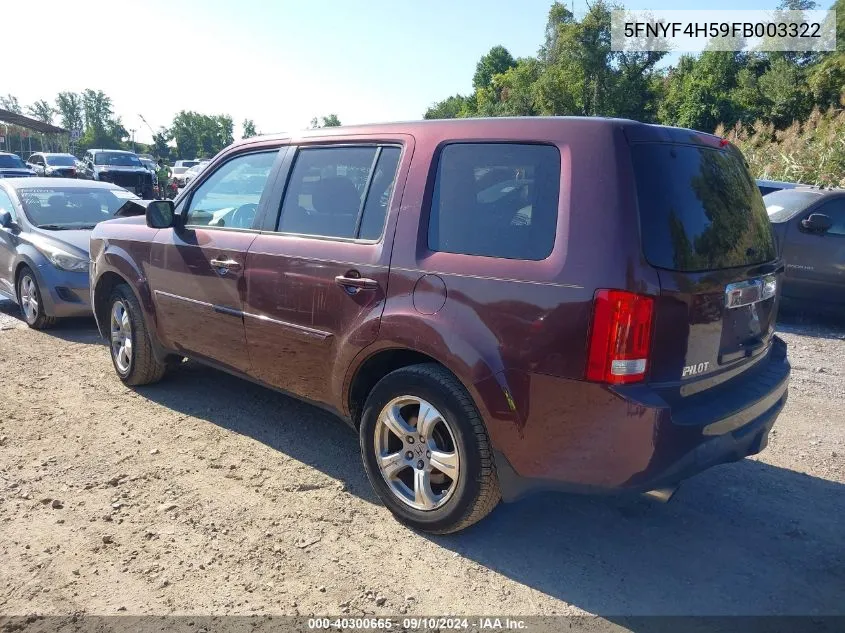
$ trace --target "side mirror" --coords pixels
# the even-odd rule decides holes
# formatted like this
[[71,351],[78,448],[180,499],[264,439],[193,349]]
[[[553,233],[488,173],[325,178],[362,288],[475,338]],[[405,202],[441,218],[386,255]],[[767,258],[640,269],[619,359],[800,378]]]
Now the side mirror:
[[802,220],[801,225],[805,230],[821,234],[826,232],[832,227],[832,221],[830,217],[824,214],[818,213],[813,213],[806,219]]
[[160,229],[173,227],[175,218],[175,208],[172,200],[153,200],[148,203],[145,214],[146,218],[146,222],[149,227]]
[[10,212],[4,209],[0,209],[0,227],[4,228],[8,228],[12,226],[13,222],[12,217]]

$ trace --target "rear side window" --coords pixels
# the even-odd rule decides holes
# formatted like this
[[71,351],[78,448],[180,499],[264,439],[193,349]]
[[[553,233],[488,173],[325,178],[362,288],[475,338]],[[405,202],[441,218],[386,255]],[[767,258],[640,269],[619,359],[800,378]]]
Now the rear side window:
[[557,222],[560,175],[560,155],[557,147],[546,145],[491,143],[456,143],[445,146],[440,154],[433,192],[428,234],[428,247],[434,251],[523,260],[542,260],[549,256],[553,249]]
[[773,235],[761,194],[746,168],[740,154],[734,148],[719,149],[677,144],[645,143],[632,146],[632,155],[636,179],[643,248],[646,258],[653,266],[673,270],[689,272],[736,267],[766,262],[775,258]]
[[358,147],[338,147],[304,148],[299,151],[285,193],[279,225],[279,231],[313,236],[376,240],[381,236],[401,152],[399,147],[362,146]]

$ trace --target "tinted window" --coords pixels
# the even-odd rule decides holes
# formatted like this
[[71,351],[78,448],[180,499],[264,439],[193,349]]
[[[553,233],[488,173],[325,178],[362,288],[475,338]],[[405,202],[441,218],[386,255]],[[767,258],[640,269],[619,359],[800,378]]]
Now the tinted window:
[[745,166],[741,155],[733,148],[717,149],[694,146],[650,143],[632,146],[633,162],[636,176],[643,247],[647,260],[656,267],[682,271],[696,271],[736,267],[769,261],[775,257],[773,236],[761,195]]
[[[298,153],[285,195],[279,225],[279,231],[309,235],[345,238],[377,239],[381,234],[400,154],[400,149],[389,147],[304,148]],[[370,176],[377,157],[375,172]]]
[[25,164],[18,156],[14,155],[0,155],[0,168],[26,168]]
[[186,225],[237,228],[251,228],[256,214],[257,208],[277,152],[273,151],[238,156],[218,167],[193,193],[187,213]]
[[140,160],[133,154],[128,154],[113,152],[99,152],[95,154],[94,161],[95,165],[114,166],[141,166]]
[[64,156],[58,155],[56,156],[50,156],[46,157],[46,164],[53,166],[67,166],[71,167],[75,166],[75,160],[73,156]]
[[18,193],[25,212],[30,221],[37,226],[54,229],[77,229],[93,227],[98,222],[112,218],[115,212],[130,199],[139,199],[135,195],[123,189],[113,189],[78,187],[40,187],[36,188],[19,188]]
[[822,205],[812,213],[818,213],[826,215],[831,219],[832,225],[826,234],[831,235],[845,235],[845,200],[841,199],[837,199],[828,202]]
[[786,221],[799,212],[814,204],[822,194],[821,192],[786,190],[772,192],[764,197],[764,203],[771,222],[777,222]]
[[497,144],[493,143],[448,144],[441,152],[434,186],[428,236],[429,249],[438,251],[514,259],[539,260],[546,258],[552,251],[557,223],[560,170],[560,154],[556,147],[543,145]]

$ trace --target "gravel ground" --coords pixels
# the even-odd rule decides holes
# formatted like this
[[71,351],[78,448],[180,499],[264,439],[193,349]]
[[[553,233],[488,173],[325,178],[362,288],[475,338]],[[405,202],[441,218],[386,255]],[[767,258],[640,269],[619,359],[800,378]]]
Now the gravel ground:
[[550,493],[500,507],[481,524],[457,535],[430,538],[401,527],[378,502],[364,476],[354,434],[325,412],[191,362],[159,385],[131,390],[120,384],[90,320],[71,321],[43,334],[24,327],[7,301],[0,308],[0,614],[252,614],[599,614],[611,620],[638,614],[845,614],[845,330],[792,318],[782,327],[794,368],[790,398],[766,450],[756,458],[715,468],[685,483],[670,503],[662,506],[639,498],[601,499]]

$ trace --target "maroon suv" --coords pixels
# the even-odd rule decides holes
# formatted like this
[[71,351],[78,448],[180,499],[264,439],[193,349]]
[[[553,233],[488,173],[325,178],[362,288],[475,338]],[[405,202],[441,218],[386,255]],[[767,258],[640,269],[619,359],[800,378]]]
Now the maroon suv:
[[762,199],[737,148],[712,135],[621,120],[566,118],[437,121],[314,130],[295,135],[249,138],[220,153],[177,201],[148,202],[147,216],[99,223],[91,239],[93,307],[119,377],[129,386],[154,382],[186,356],[329,408],[358,430],[364,465],[377,494],[400,520],[428,532],[453,532],[480,520],[499,502],[540,487],[593,492],[672,490],[680,480],[711,466],[758,453],[786,400],[789,371],[785,343],[773,334],[782,268]]

